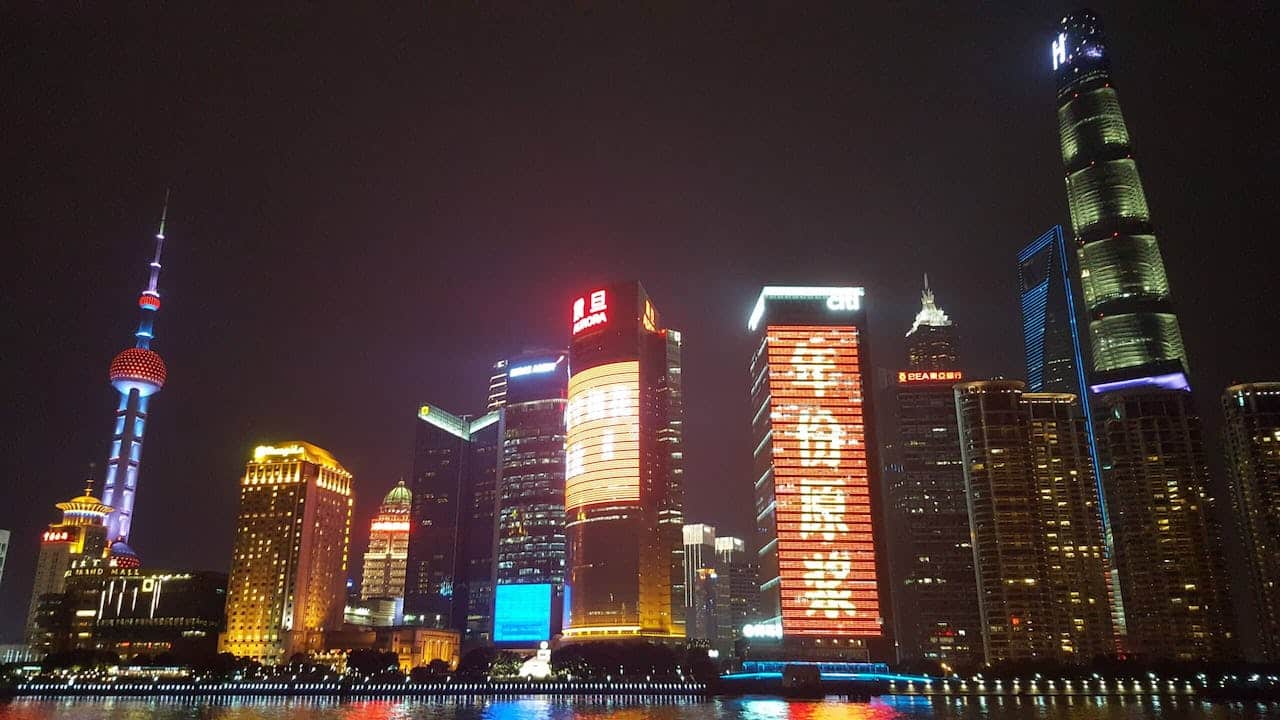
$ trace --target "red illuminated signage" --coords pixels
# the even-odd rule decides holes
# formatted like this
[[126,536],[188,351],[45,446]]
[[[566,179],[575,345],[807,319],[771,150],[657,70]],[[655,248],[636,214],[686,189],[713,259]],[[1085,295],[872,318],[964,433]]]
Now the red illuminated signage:
[[573,318],[572,331],[574,335],[589,328],[608,323],[608,312],[607,296],[605,290],[597,290],[584,297],[579,298],[573,302]]
[[807,326],[771,326],[767,329],[776,514],[782,607],[782,629],[784,636],[877,637],[882,634],[865,440],[858,330],[851,327]]
[[633,360],[595,367],[576,374],[569,379],[566,424],[565,507],[569,510],[606,502],[639,502],[639,363]]
[[962,371],[899,371],[897,375],[899,384],[943,382],[958,382],[962,380]]
[[49,543],[60,542],[67,542],[71,540],[69,531],[47,531],[43,533],[42,538],[43,542]]

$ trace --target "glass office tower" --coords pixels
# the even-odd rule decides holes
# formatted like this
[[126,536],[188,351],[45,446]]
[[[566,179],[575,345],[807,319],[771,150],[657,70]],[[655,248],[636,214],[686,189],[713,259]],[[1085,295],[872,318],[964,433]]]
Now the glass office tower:
[[500,363],[505,372],[501,427],[501,465],[498,483],[496,522],[494,642],[504,646],[536,648],[561,632],[565,562],[564,499],[566,393],[569,367],[567,350],[555,351],[530,351]]
[[1125,623],[1122,645],[1129,653],[1151,659],[1198,660],[1231,656],[1233,647],[1222,573],[1221,543],[1215,521],[1200,422],[1191,400],[1187,361],[1162,258],[1116,90],[1100,20],[1083,9],[1062,18],[1050,48],[1056,82],[1058,126],[1079,276],[1088,322],[1092,364],[1089,382],[1099,466]]
[[903,659],[943,662],[954,668],[977,665],[983,661],[977,593],[952,386],[964,379],[958,358],[958,335],[955,325],[937,303],[926,282],[920,310],[906,338],[906,369],[898,371],[895,387],[900,471],[887,476],[891,526],[895,609],[900,654]]

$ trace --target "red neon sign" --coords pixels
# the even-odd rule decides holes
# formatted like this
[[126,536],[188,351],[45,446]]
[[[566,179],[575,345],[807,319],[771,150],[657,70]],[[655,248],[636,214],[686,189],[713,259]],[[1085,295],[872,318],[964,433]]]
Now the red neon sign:
[[65,542],[70,541],[70,533],[67,531],[47,531],[43,533],[42,538],[43,542],[51,543],[56,542]]
[[588,328],[604,324],[608,322],[606,289],[594,291],[587,296],[579,298],[573,302],[572,325],[572,331],[574,335]]
[[769,326],[767,348],[772,399],[773,458],[782,609],[783,636],[876,637],[882,635],[863,413],[858,330],[851,327],[809,326]]
[[899,384],[904,384],[942,382],[958,382],[963,379],[963,375],[961,371],[899,371],[897,375]]

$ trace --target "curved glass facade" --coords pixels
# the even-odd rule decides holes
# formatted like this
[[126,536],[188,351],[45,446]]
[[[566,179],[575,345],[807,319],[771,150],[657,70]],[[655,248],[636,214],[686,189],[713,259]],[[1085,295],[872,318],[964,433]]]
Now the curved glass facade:
[[1101,224],[1112,225],[1126,220],[1147,223],[1150,218],[1148,207],[1135,163],[1129,159],[1107,161],[1097,161],[1083,169],[1067,175],[1066,182],[1072,221],[1077,237],[1089,235]]
[[1146,364],[1153,359],[1176,358],[1185,357],[1176,317],[1167,313],[1131,313],[1120,315],[1110,315],[1090,322],[1092,353],[1095,369],[1125,368]]
[[1077,248],[1083,294],[1088,314],[1095,372],[1107,372],[1176,360],[1186,367],[1182,338],[1172,308],[1168,282],[1140,175],[1132,154],[1131,141],[1111,75],[1100,23],[1091,13],[1084,11],[1064,17],[1053,50],[1054,69],[1058,80],[1058,126],[1072,226]]
[[1130,139],[1115,89],[1107,85],[1075,96],[1071,102],[1059,107],[1059,128],[1063,159],[1066,166],[1073,167],[1083,159],[1103,155],[1110,151],[1126,157],[1129,153]]
[[1083,267],[1087,268],[1081,279],[1085,301],[1091,309],[1106,303],[1127,298],[1155,300],[1168,300],[1169,288],[1162,257],[1156,238],[1152,235],[1118,235],[1087,244],[1079,248],[1078,254]]

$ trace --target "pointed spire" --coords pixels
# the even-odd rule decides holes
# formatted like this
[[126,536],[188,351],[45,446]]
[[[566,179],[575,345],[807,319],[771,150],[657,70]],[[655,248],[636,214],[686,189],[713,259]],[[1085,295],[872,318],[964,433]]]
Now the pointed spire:
[[148,288],[146,293],[158,296],[157,291],[158,278],[161,267],[161,258],[164,240],[170,194],[170,188],[166,190],[158,232],[155,236],[156,242],[155,256],[150,264],[151,271]]
[[934,294],[929,285],[927,272],[924,276],[924,285],[921,295],[921,309],[917,315],[910,330],[907,334],[909,336],[922,326],[930,326],[934,327],[949,326],[953,323],[943,310],[937,307]]
[[90,462],[88,475],[85,482],[86,482],[83,495],[92,497],[92,489],[96,478],[95,477],[96,463]]

